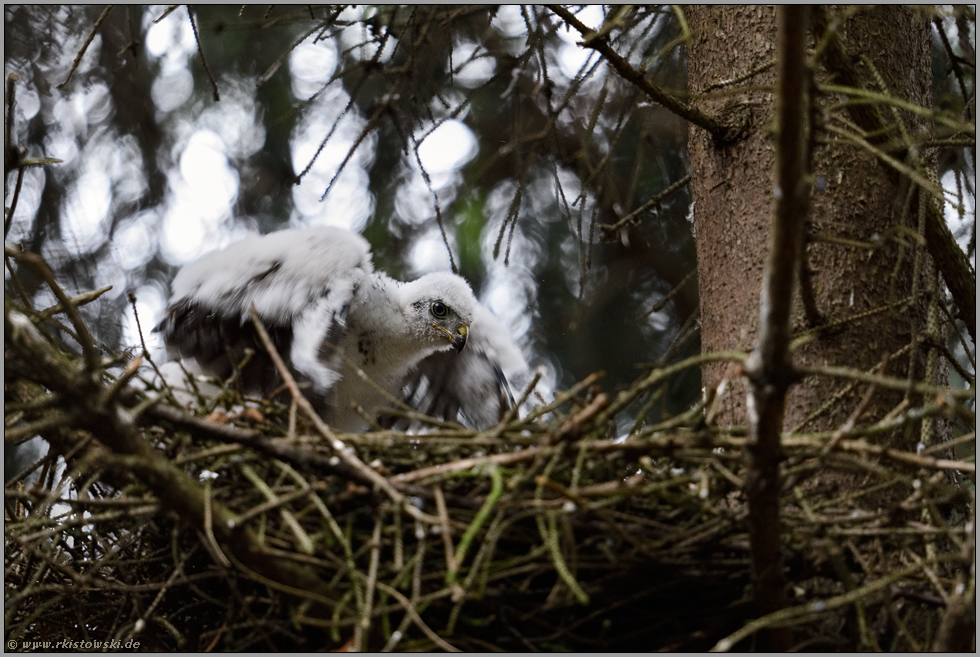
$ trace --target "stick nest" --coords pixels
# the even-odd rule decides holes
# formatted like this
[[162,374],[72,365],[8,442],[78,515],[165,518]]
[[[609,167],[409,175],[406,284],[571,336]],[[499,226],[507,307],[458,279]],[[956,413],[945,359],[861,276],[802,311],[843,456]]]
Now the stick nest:
[[[854,424],[832,433],[785,435],[779,531],[791,606],[762,617],[753,597],[743,484],[752,473],[746,464],[747,431],[713,424],[710,397],[679,416],[640,422],[617,440],[616,417],[638,417],[683,372],[704,362],[700,357],[650,369],[629,388],[607,396],[591,377],[524,419],[511,417],[484,433],[433,421],[423,433],[379,430],[361,435],[335,434],[294,398],[244,406],[232,393],[192,413],[163,393],[150,395],[132,385],[142,359],[105,355],[90,337],[77,307],[91,297],[68,299],[39,257],[7,251],[46,280],[62,303],[47,313],[5,299],[5,421],[7,447],[39,435],[50,447],[47,455],[5,483],[5,639],[20,642],[69,640],[148,650],[659,650],[752,649],[758,630],[790,625],[798,648],[912,650],[974,647],[974,457],[952,457],[953,443],[973,443],[973,434],[913,452],[881,448],[875,437],[915,426],[925,417],[973,417],[972,398],[950,388],[873,425]],[[71,335],[71,348],[56,338]]]

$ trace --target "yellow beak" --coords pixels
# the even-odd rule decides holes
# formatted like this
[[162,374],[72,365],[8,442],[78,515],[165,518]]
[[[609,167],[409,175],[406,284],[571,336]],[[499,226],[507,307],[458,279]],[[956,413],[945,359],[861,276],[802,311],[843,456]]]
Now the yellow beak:
[[461,352],[465,346],[468,334],[468,326],[463,324],[457,331],[456,335],[452,337],[451,344],[457,353]]
[[457,353],[461,352],[464,347],[465,346],[468,334],[468,325],[459,326],[455,335],[443,327],[433,323],[432,327],[445,334],[449,340],[451,345]]

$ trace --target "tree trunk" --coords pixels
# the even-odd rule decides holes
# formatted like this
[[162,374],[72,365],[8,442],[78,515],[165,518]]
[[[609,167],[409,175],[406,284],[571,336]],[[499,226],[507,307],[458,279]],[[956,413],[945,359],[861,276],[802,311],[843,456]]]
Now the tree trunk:
[[[812,152],[813,192],[807,226],[808,239],[802,277],[813,299],[806,313],[798,285],[794,299],[795,335],[841,321],[815,334],[813,340],[795,352],[794,365],[841,365],[869,372],[887,359],[883,372],[901,378],[924,379],[925,348],[907,347],[924,333],[932,262],[913,234],[919,233],[918,193],[911,193],[909,183],[867,150],[845,142],[831,129],[860,123],[859,118],[834,105],[845,99],[840,94],[817,96],[818,111],[811,129],[817,140]],[[691,191],[697,240],[703,351],[750,350],[757,332],[760,288],[769,228],[774,206],[773,84],[775,75],[775,12],[771,6],[692,6],[686,14],[694,36],[689,53],[689,89],[705,113],[748,114],[747,129],[740,140],[719,145],[703,130],[692,126],[689,141],[692,176]],[[904,6],[867,7],[845,20],[843,10],[821,10],[840,20],[835,43],[852,57],[847,62],[871,90],[889,94],[924,107],[931,107],[931,50],[929,25],[923,14]],[[850,387],[831,377],[808,376],[791,388],[785,409],[784,430],[832,431],[846,422],[868,393],[866,384]],[[734,368],[718,363],[704,368],[705,389],[715,389],[726,379],[720,424],[745,424],[745,385]],[[882,418],[902,401],[904,392],[877,390],[864,405],[859,421],[869,423]],[[727,80],[740,80],[721,91],[748,87],[748,93],[710,95],[712,85]],[[899,113],[909,135],[920,135],[921,121],[908,112]],[[843,84],[840,72],[819,67],[816,81]],[[895,434],[885,439],[891,444],[919,440],[916,432]],[[901,150],[879,139],[876,145],[901,159]],[[896,120],[888,108],[877,108],[886,124]],[[814,32],[819,37],[828,21],[814,20]],[[887,87],[876,86],[876,72]]]
[[[775,612],[787,604],[783,577],[780,498],[788,489],[780,483],[779,421],[784,431],[831,431],[850,423],[873,424],[908,400],[906,391],[857,385],[829,376],[808,375],[789,387],[783,407],[783,384],[792,380],[792,367],[841,366],[911,381],[935,381],[936,371],[926,377],[928,294],[936,289],[934,267],[923,245],[928,195],[883,163],[878,149],[924,173],[927,167],[909,142],[925,128],[917,117],[879,105],[849,103],[842,93],[820,93],[817,84],[856,86],[931,108],[931,28],[923,15],[906,7],[863,8],[847,19],[842,10],[813,9],[809,50],[812,65],[814,41],[821,46],[814,78],[782,116],[801,120],[794,145],[803,147],[811,188],[782,220],[804,214],[807,242],[797,277],[790,316],[796,339],[809,332],[811,339],[784,360],[785,342],[775,351],[777,368],[761,379],[757,353],[745,369],[721,363],[704,367],[704,388],[718,392],[716,422],[750,427],[745,485],[755,598],[759,615]],[[698,257],[703,351],[750,351],[759,334],[760,294],[776,205],[802,189],[781,189],[776,183],[777,151],[774,144],[777,70],[788,71],[777,58],[776,10],[760,6],[689,7],[687,15],[693,36],[689,54],[689,87],[695,103],[707,114],[741,122],[742,131],[723,144],[699,127],[690,129],[691,191]],[[881,482],[827,468],[801,484],[803,490],[826,501]],[[912,492],[910,483],[893,483],[860,497],[860,504],[889,509]],[[879,437],[887,446],[910,448],[925,435],[916,426]],[[786,650],[793,644],[789,630],[773,628],[761,637],[763,650]],[[784,21],[784,36],[807,22],[803,14]],[[749,403],[747,373],[754,378]],[[761,304],[780,303],[767,294]]]

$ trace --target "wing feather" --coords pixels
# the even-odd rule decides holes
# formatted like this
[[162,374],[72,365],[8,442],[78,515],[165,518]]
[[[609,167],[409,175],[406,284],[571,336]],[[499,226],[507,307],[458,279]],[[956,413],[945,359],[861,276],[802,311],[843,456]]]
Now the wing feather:
[[407,378],[403,390],[402,399],[410,406],[427,415],[483,429],[494,425],[515,405],[514,394],[515,386],[523,384],[529,376],[529,370],[519,349],[497,319],[480,304],[475,310],[466,348],[458,354],[447,351],[437,352],[424,359]]
[[206,374],[225,379],[243,362],[248,348],[254,352],[239,376],[243,391],[267,394],[281,385],[282,379],[262,345],[249,314],[253,303],[278,352],[302,379],[313,382],[315,390],[325,393],[338,377],[335,349],[346,331],[346,317],[357,281],[373,271],[367,242],[359,236],[339,228],[290,229],[263,236],[250,236],[184,267],[173,281],[173,295],[164,317],[154,331],[161,332],[171,354],[183,359],[194,359]]

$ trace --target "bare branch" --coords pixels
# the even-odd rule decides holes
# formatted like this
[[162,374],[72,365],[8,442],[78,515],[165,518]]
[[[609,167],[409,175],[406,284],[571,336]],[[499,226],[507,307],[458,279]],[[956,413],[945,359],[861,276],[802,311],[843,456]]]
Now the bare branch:
[[207,74],[213,90],[213,98],[215,102],[220,101],[218,86],[204,53],[197,26],[190,6],[188,4],[187,10],[200,57],[204,68]]
[[[976,341],[976,281],[975,274],[965,253],[956,244],[939,207],[932,203],[928,203],[925,231],[927,245],[960,311],[960,317],[965,323],[972,339]],[[836,29],[828,20],[826,8],[817,7],[814,14],[816,34],[822,35],[822,47],[817,47],[823,63],[835,77],[835,82],[846,87],[867,88],[854,64],[837,37]],[[853,103],[848,105],[851,120],[869,135],[879,135],[877,142],[883,139],[885,122],[875,105],[864,103]],[[905,158],[903,153],[891,155],[893,161],[902,162]],[[868,138],[871,144],[877,143],[875,138]],[[920,193],[920,202],[925,202]]]
[[675,114],[711,133],[714,138],[721,141],[731,140],[732,127],[712,117],[706,115],[696,108],[685,104],[676,98],[665,92],[648,80],[642,72],[635,69],[626,60],[610,47],[605,35],[600,35],[577,19],[570,11],[559,5],[545,5],[553,12],[582,35],[583,41],[579,44],[584,47],[593,49],[600,53],[623,78],[633,84],[653,100]]
[[90,45],[99,29],[113,8],[113,5],[107,5],[96,21],[89,33],[85,41],[77,54],[68,74],[65,80],[56,86],[60,89],[65,87],[72,77],[85,53]]
[[[777,84],[776,105],[777,137],[776,204],[760,303],[760,324],[757,346],[744,366],[750,382],[749,400],[750,440],[747,451],[748,469],[745,484],[749,507],[748,520],[756,603],[765,615],[776,612],[787,605],[780,541],[779,495],[780,491],[779,461],[783,458],[780,440],[786,394],[793,379],[791,356],[793,289],[800,261],[809,191],[805,175],[806,132],[805,115],[807,104],[805,48],[809,8],[781,5],[777,10]],[[785,627],[770,630],[768,649],[782,651],[791,647],[791,634]]]

